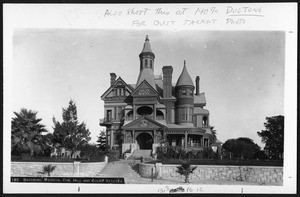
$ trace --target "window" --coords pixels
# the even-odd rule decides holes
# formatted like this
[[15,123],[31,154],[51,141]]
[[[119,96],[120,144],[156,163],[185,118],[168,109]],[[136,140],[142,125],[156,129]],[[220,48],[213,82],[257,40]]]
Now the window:
[[124,115],[123,113],[125,112],[122,110],[122,107],[118,107],[118,120],[122,120]]
[[148,67],[148,61],[149,60],[145,59],[145,67]]
[[107,121],[111,121],[112,117],[112,110],[107,110]]
[[187,95],[187,91],[185,89],[181,91],[182,93],[182,95]]
[[150,60],[150,67],[153,68],[153,62],[154,61]]
[[143,116],[150,115],[153,113],[153,109],[151,107],[147,106],[142,106],[138,108],[137,111],[138,114]]
[[189,122],[192,122],[193,120],[193,108],[189,108],[189,117],[188,118]]
[[180,117],[180,121],[182,122],[183,121],[187,121],[187,108],[181,108],[179,109]]
[[140,69],[142,69],[142,60],[140,60]]
[[207,118],[208,120],[207,116],[205,116],[202,118],[202,122],[203,126],[207,126]]

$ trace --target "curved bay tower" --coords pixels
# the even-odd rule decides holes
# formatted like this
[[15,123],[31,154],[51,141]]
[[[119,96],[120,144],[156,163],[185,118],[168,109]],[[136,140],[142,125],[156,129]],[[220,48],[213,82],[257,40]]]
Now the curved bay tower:
[[110,87],[102,94],[101,98],[104,102],[104,111],[105,117],[100,120],[100,125],[106,127],[107,137],[107,143],[110,148],[116,147],[122,147],[122,153],[129,152],[146,156],[155,153],[156,148],[163,143],[167,143],[172,146],[180,146],[186,150],[199,150],[210,146],[209,141],[211,130],[209,123],[209,111],[204,108],[206,104],[205,94],[200,92],[199,82],[200,78],[197,76],[194,83],[189,74],[188,67],[184,61],[182,71],[174,86],[172,82],[173,66],[164,66],[162,69],[163,76],[155,76],[154,72],[155,64],[155,55],[152,50],[148,36],[146,36],[145,42],[142,51],[139,55],[140,65],[135,67],[139,72],[136,84],[128,84],[114,73],[110,73]]

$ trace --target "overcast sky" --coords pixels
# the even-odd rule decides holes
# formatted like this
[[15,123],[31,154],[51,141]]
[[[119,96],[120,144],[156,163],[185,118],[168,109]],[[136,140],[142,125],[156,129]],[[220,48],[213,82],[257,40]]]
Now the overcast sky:
[[62,108],[68,107],[68,102],[71,98],[76,102],[79,121],[84,121],[91,132],[92,142],[96,141],[99,134],[104,127],[99,127],[99,119],[104,117],[104,103],[99,97],[109,88],[110,82],[109,73],[114,72],[128,83],[136,83],[139,72],[139,54],[142,49],[146,35],[149,35],[151,46],[156,58],[154,64],[155,74],[161,74],[163,65],[173,65],[173,83],[176,83],[182,69],[184,60],[186,60],[187,69],[194,81],[198,74],[200,78],[200,92],[205,92],[207,104],[205,108],[210,111],[210,124],[216,128],[218,139],[224,142],[228,139],[242,137],[248,137],[252,139],[262,147],[264,147],[256,133],[263,129],[266,116],[284,115],[283,105],[284,81],[284,66],[285,36],[284,32],[260,31],[164,31],[100,30],[34,29],[19,29],[14,32],[13,41],[13,111],[19,111],[23,107],[33,110],[38,111],[38,116],[49,131],[53,133],[53,115],[57,120],[62,121]]

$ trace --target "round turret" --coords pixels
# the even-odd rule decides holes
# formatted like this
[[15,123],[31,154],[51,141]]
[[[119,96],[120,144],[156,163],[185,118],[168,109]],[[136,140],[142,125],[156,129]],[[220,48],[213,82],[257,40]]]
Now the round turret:
[[181,125],[192,126],[193,124],[193,120],[192,115],[193,117],[194,103],[194,90],[195,88],[192,80],[188,72],[184,60],[184,66],[182,72],[177,81],[175,88],[175,92],[177,100],[175,104],[176,108],[176,120],[175,122]]

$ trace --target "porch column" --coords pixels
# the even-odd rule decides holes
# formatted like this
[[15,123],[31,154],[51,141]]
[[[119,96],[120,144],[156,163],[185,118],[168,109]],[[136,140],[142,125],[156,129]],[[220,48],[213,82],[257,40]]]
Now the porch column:
[[185,130],[185,143],[184,146],[186,150],[187,147],[187,132]]
[[135,130],[132,130],[132,143],[135,143]]
[[127,132],[128,131],[124,130],[124,142],[127,143]]
[[202,136],[201,141],[201,146],[204,147],[204,136]]
[[112,148],[114,144],[114,136],[113,131],[115,130],[111,129],[110,134],[111,134],[110,139],[110,148]]

